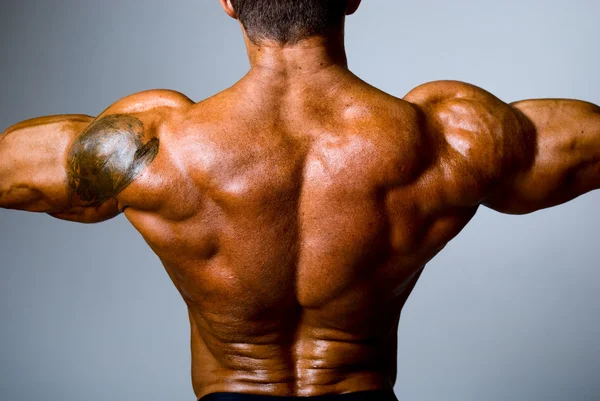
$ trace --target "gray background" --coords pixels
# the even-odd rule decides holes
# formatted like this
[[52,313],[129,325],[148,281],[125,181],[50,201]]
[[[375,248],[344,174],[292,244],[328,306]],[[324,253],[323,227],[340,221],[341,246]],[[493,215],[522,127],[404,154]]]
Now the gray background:
[[[401,400],[591,400],[600,398],[600,212],[600,190],[560,207],[525,216],[506,216],[482,209],[471,225],[430,264],[405,308],[399,335],[399,371],[396,392]],[[193,400],[189,376],[188,325],[185,307],[156,258],[122,216],[101,225],[85,226],[20,212],[0,211],[0,400],[32,400]],[[64,0],[60,1],[2,0],[0,10],[0,129],[23,119],[41,115],[68,113],[97,114],[120,97],[140,90],[163,87],[178,90],[199,101],[229,86],[249,68],[237,24],[225,16],[216,0]],[[600,104],[600,58],[598,50],[600,5],[597,0],[413,1],[365,0],[359,12],[348,21],[349,66],[362,78],[398,97],[420,83],[437,79],[460,79],[482,86],[507,101],[536,97],[580,98]]]

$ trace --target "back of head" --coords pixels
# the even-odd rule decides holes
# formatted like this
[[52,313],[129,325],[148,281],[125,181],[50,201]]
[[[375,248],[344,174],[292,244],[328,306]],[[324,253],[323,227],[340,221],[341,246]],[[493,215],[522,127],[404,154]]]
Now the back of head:
[[292,44],[308,37],[325,35],[330,31],[342,26],[349,0],[231,0],[232,5],[250,40],[256,43],[262,40],[270,40],[285,44]]

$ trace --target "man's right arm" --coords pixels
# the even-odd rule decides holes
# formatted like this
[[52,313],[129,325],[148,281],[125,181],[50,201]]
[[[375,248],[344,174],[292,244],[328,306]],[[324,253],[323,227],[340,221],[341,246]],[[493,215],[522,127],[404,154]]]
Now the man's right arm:
[[36,118],[14,125],[0,135],[0,208],[5,208],[47,213],[61,219],[85,223],[95,223],[114,217],[127,207],[126,200],[119,197],[121,193],[152,164],[159,151],[159,139],[155,134],[157,124],[174,110],[183,108],[192,104],[191,100],[179,93],[165,90],[153,90],[132,95],[118,101],[96,118],[82,115],[66,115]]
[[58,116],[40,117],[21,122],[8,128],[5,132],[0,135],[0,207],[4,208],[49,213],[63,211],[69,204],[68,174],[65,165],[67,154],[72,142],[93,121],[93,117],[82,115],[60,115]]

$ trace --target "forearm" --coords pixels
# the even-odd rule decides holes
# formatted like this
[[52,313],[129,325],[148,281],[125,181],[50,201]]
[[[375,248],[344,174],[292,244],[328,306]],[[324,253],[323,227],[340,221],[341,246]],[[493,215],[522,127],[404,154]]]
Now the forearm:
[[69,142],[74,135],[88,125],[92,118],[88,116],[77,115],[36,118],[17,124],[7,129],[0,137],[0,207],[38,212],[54,212],[59,210],[68,203],[68,196],[64,166]]

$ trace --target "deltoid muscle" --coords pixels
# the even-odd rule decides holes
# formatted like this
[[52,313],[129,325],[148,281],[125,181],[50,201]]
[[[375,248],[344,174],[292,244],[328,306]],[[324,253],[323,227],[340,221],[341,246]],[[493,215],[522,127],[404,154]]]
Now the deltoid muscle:
[[138,118],[126,115],[110,115],[93,122],[75,141],[68,155],[67,168],[69,184],[72,196],[77,195],[81,201],[90,206],[98,206],[110,199],[115,197],[122,191],[148,166],[152,163],[159,151],[159,138],[152,138],[144,144],[144,125]]

